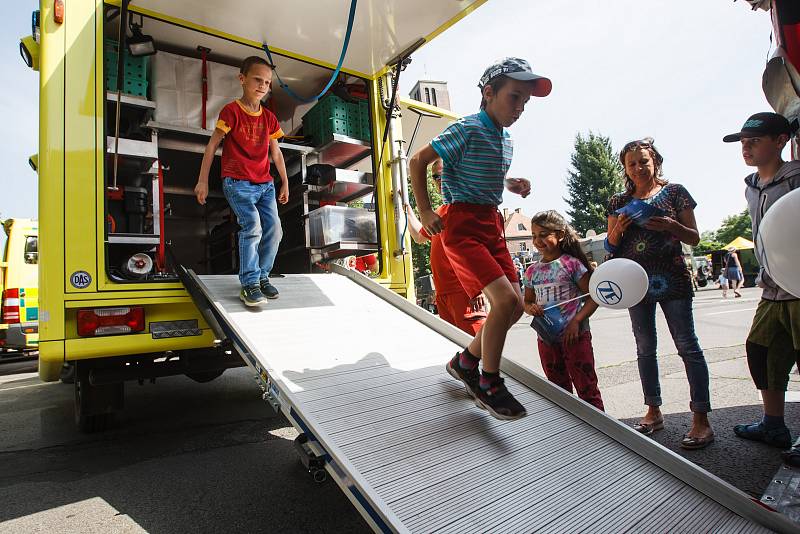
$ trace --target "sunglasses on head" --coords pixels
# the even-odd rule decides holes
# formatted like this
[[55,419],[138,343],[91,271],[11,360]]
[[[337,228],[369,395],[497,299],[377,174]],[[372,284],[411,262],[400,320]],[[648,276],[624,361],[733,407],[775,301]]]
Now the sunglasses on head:
[[623,147],[622,152],[623,154],[629,151],[640,148],[653,148],[654,142],[653,138],[644,138],[646,139],[632,141],[628,143]]

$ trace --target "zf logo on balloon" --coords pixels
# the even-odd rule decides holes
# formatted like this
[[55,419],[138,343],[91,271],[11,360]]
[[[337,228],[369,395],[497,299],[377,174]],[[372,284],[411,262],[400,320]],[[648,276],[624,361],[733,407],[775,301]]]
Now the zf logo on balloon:
[[598,282],[596,290],[597,298],[607,305],[614,305],[618,303],[622,300],[622,291],[619,285],[609,280]]

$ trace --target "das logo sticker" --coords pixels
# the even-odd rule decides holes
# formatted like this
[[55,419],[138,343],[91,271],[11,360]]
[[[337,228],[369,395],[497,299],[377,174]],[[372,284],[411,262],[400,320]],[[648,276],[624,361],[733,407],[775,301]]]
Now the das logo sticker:
[[91,282],[91,277],[89,273],[85,271],[77,271],[72,274],[70,278],[70,282],[72,286],[78,289],[83,289],[89,286]]

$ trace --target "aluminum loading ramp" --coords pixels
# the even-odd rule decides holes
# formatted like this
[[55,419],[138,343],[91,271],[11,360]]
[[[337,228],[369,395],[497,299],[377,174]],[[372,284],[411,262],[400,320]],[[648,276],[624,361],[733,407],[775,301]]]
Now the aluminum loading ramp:
[[753,502],[747,495],[540,378],[508,362],[504,368],[509,388],[527,408],[528,416],[516,421],[498,421],[474,405],[461,385],[446,373],[443,365],[469,338],[463,333],[360,274],[336,268],[338,274],[292,275],[272,280],[282,295],[258,311],[245,308],[238,298],[239,286],[236,276],[199,276],[186,272],[187,287],[215,329],[225,333],[258,375],[266,396],[309,440],[312,449],[326,460],[325,469],[377,532],[767,532],[797,532],[795,524]]

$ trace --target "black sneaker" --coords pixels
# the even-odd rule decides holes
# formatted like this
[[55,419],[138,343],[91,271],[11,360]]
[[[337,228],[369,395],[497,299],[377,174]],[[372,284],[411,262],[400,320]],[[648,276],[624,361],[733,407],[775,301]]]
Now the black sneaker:
[[262,293],[266,298],[271,299],[277,299],[279,296],[279,292],[277,288],[271,284],[268,279],[264,279],[260,281],[260,289]]
[[511,420],[518,419],[526,415],[526,410],[513,396],[508,390],[504,384],[504,380],[500,378],[487,390],[483,390],[479,385],[476,390],[475,404],[479,407],[488,410],[491,415],[498,419],[505,420]]
[[762,422],[751,424],[742,424],[734,426],[734,433],[739,437],[750,440],[763,442],[771,446],[782,449],[789,449],[792,445],[792,441],[789,429],[785,426],[769,429],[765,428]]
[[240,299],[246,306],[253,307],[261,306],[267,302],[266,298],[258,285],[242,287],[240,294]]
[[449,374],[456,379],[461,381],[464,385],[466,391],[470,397],[475,398],[479,385],[480,374],[477,365],[473,370],[463,369],[459,363],[460,353],[457,353],[446,365],[446,369]]

